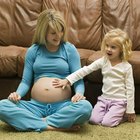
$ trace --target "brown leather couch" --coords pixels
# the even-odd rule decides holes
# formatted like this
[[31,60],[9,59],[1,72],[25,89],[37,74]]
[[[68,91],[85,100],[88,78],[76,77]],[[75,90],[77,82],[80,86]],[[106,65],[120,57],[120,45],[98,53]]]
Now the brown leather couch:
[[[137,113],[140,113],[140,74],[139,75],[140,67],[140,8],[140,0],[75,0],[0,0],[0,10],[1,8],[0,17],[0,99],[7,98],[10,92],[15,91],[21,79],[23,70],[24,62],[24,58],[27,48],[30,47],[32,38],[34,33],[37,20],[39,13],[46,9],[53,8],[62,12],[66,20],[67,25],[68,29],[68,37],[69,41],[73,43],[77,48],[80,54],[81,58],[82,66],[88,65],[101,56],[100,47],[101,42],[105,33],[111,29],[116,28],[120,28],[127,32],[132,40],[133,44],[133,54],[130,63],[132,64],[134,72],[135,88],[135,108]],[[85,77],[85,81],[86,91],[85,95],[90,102],[94,105],[98,97],[101,93],[102,81],[102,77],[100,71],[97,71]],[[24,99],[29,99],[29,95],[28,93]]]

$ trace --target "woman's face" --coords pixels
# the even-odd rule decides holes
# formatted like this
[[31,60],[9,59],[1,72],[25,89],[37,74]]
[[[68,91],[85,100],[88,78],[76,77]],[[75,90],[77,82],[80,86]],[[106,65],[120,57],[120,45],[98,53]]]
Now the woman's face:
[[53,30],[53,29],[49,27],[48,30],[46,37],[48,47],[49,46],[56,46],[54,47],[59,46],[60,43],[63,35],[64,34],[63,31],[57,32]]

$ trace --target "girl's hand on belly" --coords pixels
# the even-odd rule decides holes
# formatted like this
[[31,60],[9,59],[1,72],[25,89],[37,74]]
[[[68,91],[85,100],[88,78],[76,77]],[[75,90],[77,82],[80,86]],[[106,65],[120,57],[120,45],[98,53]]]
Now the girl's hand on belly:
[[70,87],[70,82],[66,79],[60,80],[62,79],[55,79],[52,81],[52,85],[56,88],[61,88],[64,89],[68,84]]

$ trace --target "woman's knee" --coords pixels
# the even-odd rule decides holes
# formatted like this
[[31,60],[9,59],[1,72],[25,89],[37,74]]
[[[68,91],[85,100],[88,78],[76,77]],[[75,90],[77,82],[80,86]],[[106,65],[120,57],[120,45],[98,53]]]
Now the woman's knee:
[[5,110],[9,108],[9,107],[12,102],[7,99],[4,99],[0,101],[0,114],[5,112]]
[[0,100],[0,105],[1,107],[7,105],[9,101],[8,99],[2,99],[4,100]]
[[90,117],[91,113],[93,108],[90,102],[86,100],[80,100],[79,103],[80,111],[82,114]]

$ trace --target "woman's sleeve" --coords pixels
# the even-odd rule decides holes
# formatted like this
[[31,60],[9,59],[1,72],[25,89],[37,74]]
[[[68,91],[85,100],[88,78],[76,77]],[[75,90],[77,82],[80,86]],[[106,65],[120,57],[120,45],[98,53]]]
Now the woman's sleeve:
[[25,57],[25,62],[24,67],[23,74],[21,82],[18,87],[16,91],[21,97],[25,96],[29,90],[32,84],[33,80],[33,66],[36,56],[36,52],[37,46],[34,45],[30,47],[27,51]]
[[[72,73],[81,68],[81,66],[80,57],[78,52],[75,46],[71,44],[68,44],[70,45],[66,47],[70,48],[68,50],[68,61],[70,69],[70,73]],[[77,93],[84,94],[85,90],[84,82],[82,78],[81,80],[78,80],[78,81],[74,83],[74,89],[75,93]]]

